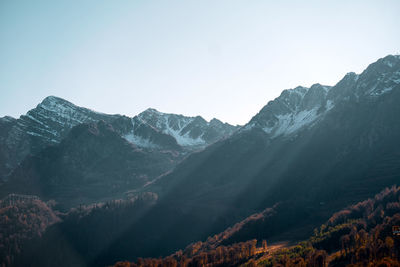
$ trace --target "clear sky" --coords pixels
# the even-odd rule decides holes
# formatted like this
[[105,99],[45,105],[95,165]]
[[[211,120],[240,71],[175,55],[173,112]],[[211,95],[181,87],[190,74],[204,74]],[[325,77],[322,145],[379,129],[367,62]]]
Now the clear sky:
[[278,96],[282,90],[300,85],[307,86],[317,83],[333,85],[349,71],[360,73],[370,63],[389,54],[400,54],[400,1],[366,1],[256,1],[215,0],[205,1],[144,1],[136,0],[122,1],[96,0],[36,1],[2,0],[0,4],[0,116],[9,115],[18,117],[37,105],[45,96],[52,95],[64,98],[78,105],[107,113],[117,113],[133,116],[150,107],[166,112],[188,115],[200,115],[209,120],[214,117],[233,124],[244,124],[270,100]]

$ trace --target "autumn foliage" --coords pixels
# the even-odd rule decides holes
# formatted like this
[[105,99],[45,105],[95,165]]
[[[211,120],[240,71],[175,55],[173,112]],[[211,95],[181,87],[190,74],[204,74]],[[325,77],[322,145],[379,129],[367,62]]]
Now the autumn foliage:
[[59,221],[58,217],[46,203],[34,197],[24,196],[18,196],[12,195],[0,201],[0,261],[3,266],[12,266],[16,256],[20,253],[25,242],[35,237],[41,236],[43,234],[47,227]]
[[[233,232],[255,218],[251,217],[219,234],[209,238],[206,242],[197,242],[190,245],[185,249],[164,258],[150,258],[144,259],[140,258],[135,262],[119,262],[114,265],[118,267],[126,266],[135,267],[162,267],[233,266],[311,266],[400,266],[400,237],[393,234],[393,226],[400,225],[400,187],[393,186],[384,190],[371,199],[366,200],[344,209],[336,213],[324,224],[314,230],[314,234],[307,240],[296,245],[273,251],[269,250],[265,241],[259,241],[255,239],[226,246],[221,245],[218,241],[226,239]],[[268,216],[273,210],[266,210],[261,216]]]

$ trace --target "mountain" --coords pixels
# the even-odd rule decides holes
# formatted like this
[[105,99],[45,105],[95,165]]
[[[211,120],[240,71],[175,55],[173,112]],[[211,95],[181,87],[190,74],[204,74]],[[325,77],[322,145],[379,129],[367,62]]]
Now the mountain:
[[[372,64],[359,75],[349,73],[333,87],[315,85],[309,88],[299,88],[284,91],[278,98],[270,102],[246,125],[227,139],[218,142],[197,153],[191,154],[170,173],[146,188],[159,194],[158,204],[139,222],[116,241],[113,248],[103,255],[102,261],[126,257],[167,255],[195,240],[204,240],[252,214],[281,203],[288,207],[280,210],[277,222],[270,229],[266,238],[281,239],[286,231],[294,231],[299,239],[308,235],[316,225],[324,222],[331,213],[353,203],[372,196],[385,187],[397,183],[400,175],[400,105],[400,56],[388,56]],[[140,245],[132,247],[135,242]]]
[[[95,231],[104,232],[104,228],[96,229],[93,225],[80,225],[79,220],[70,227],[62,224],[62,232],[50,239],[58,242],[38,241],[42,258],[54,258],[46,251],[56,251],[59,244],[67,244],[85,265],[99,266],[112,264],[120,260],[135,260],[139,257],[156,257],[169,255],[196,241],[216,237],[224,232],[229,236],[221,239],[223,246],[255,237],[274,241],[291,240],[304,240],[311,236],[314,228],[327,221],[333,213],[349,205],[373,196],[384,188],[399,182],[400,170],[400,57],[390,55],[371,64],[361,74],[349,73],[333,87],[316,84],[309,88],[301,87],[283,91],[278,98],[270,102],[244,126],[227,137],[219,140],[187,156],[174,168],[140,189],[157,195],[157,201],[130,224],[124,224],[123,231],[107,237],[108,244],[100,248],[97,242],[87,238],[83,242],[80,233],[88,233],[92,236],[97,236]],[[183,119],[174,129],[169,117],[149,109],[141,121],[145,127],[142,137],[149,137],[153,131],[168,136],[177,131],[181,137],[186,135]],[[129,134],[135,139],[136,131],[122,131],[137,123],[134,118],[119,128],[112,122],[108,124],[126,145]],[[113,221],[113,213],[109,213],[103,221],[110,221],[113,229],[119,229],[122,223]],[[183,151],[189,151],[178,137],[173,138]],[[100,252],[94,255],[89,252],[92,245]],[[206,136],[192,133],[191,139],[201,136],[204,141]],[[147,139],[153,145],[158,142],[156,137]],[[148,143],[139,148],[146,152],[150,147],[144,148]],[[234,226],[232,232],[227,229]]]
[[84,123],[95,122],[101,120],[108,122],[115,120],[121,116],[117,115],[108,115],[95,112],[88,109],[79,107],[65,100],[53,96],[49,96],[42,101],[37,107],[29,111],[18,119],[6,117],[0,119],[0,158],[4,159],[5,164],[1,164],[0,171],[0,176],[4,180],[19,163],[29,154],[34,154],[39,152],[48,145],[57,144],[66,136],[70,129],[79,124]]
[[[328,191],[334,188],[325,188],[329,183],[347,192],[344,184],[360,179],[361,183],[371,182],[384,184],[394,182],[399,169],[398,164],[400,125],[398,118],[400,110],[396,103],[400,98],[400,56],[388,56],[372,64],[361,75],[348,74],[332,88],[316,84],[309,88],[299,87],[292,90],[286,90],[276,99],[270,102],[246,125],[228,139],[212,146],[200,153],[193,154],[170,175],[161,180],[165,195],[170,195],[172,200],[178,195],[193,196],[211,199],[209,189],[212,188],[212,195],[226,196],[223,201],[229,199],[238,202],[238,196],[242,198],[246,210],[250,200],[254,201],[254,208],[258,206],[268,199],[282,200],[280,194],[303,188],[310,193],[304,198],[327,198],[331,195],[322,195],[319,190],[324,189]],[[374,186],[370,185],[365,188],[353,188],[357,190],[373,191]],[[371,178],[378,175],[382,177],[376,180]]]
[[186,117],[181,115],[162,113],[154,109],[148,109],[133,118],[132,119],[132,129],[125,137],[126,139],[145,147],[161,147],[167,144],[173,147],[177,145],[186,149],[194,149],[203,148],[217,141],[229,136],[239,128],[215,119],[208,122],[199,116],[195,117]]
[[276,137],[282,135],[287,135],[295,132],[305,126],[315,123],[325,115],[333,106],[333,102],[327,96],[331,86],[323,86],[319,84],[315,84],[308,88],[302,87],[300,86],[294,89],[284,90],[279,97],[269,103],[255,116],[251,120],[243,129],[244,130],[255,128],[261,129],[271,137]]
[[175,165],[179,158],[176,153],[144,150],[133,145],[123,138],[108,124],[103,121],[92,124],[80,124],[72,128],[65,138],[59,144],[47,147],[35,155],[28,155],[12,173],[8,182],[3,185],[2,191],[37,195],[45,199],[54,199],[63,207],[76,206],[83,203],[89,203],[109,199],[121,197],[129,190],[134,190],[143,186],[162,174],[170,170],[171,166]]
[[364,101],[374,101],[374,99],[388,93],[398,86],[400,82],[399,63],[399,56],[388,56],[369,66],[362,74],[348,73],[338,84],[333,87],[315,84],[308,88],[300,86],[294,89],[284,90],[279,97],[269,103],[255,116],[251,120],[244,128],[245,131],[254,128],[261,129],[272,138],[282,135],[289,135],[297,131],[306,126],[311,126],[320,120],[337,104],[352,101],[356,103]]
[[99,121],[103,121],[110,124],[119,135],[139,147],[155,150],[174,150],[183,156],[197,149],[201,149],[212,143],[233,133],[238,128],[214,119],[210,122],[207,122],[199,116],[194,118],[171,114],[166,114],[150,109],[132,118],[120,115],[110,115],[93,111],[89,109],[77,106],[61,98],[50,96],[42,101],[37,107],[29,111],[18,119],[7,117],[0,118],[0,159],[5,163],[0,165],[0,178],[5,181],[14,168],[29,154],[36,154],[47,146],[60,143],[67,135],[72,128],[83,123],[95,123]]

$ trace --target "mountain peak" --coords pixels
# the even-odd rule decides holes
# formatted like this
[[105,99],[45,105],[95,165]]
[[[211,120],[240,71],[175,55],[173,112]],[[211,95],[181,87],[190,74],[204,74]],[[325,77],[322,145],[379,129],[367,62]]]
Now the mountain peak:
[[43,99],[41,103],[38,105],[52,106],[56,105],[65,104],[73,105],[72,103],[62,98],[56,96],[50,95]]
[[285,93],[285,91],[290,93],[293,92],[298,94],[302,97],[306,94],[309,89],[309,88],[302,86],[298,86],[293,89],[287,89],[283,91],[281,95],[282,95],[284,91]]
[[224,124],[223,122],[215,118],[211,119],[209,123],[213,125],[217,125]]
[[3,116],[5,117],[0,117],[0,121],[7,122],[11,122],[17,120],[13,117],[9,116]]
[[79,107],[78,107],[72,103],[62,98],[54,96],[49,96],[45,98],[44,98],[41,103],[37,105],[36,109],[31,110],[27,113],[30,114],[32,113],[32,111],[44,110],[44,111],[56,114],[68,113],[72,113],[76,111]]
[[369,65],[361,74],[362,75],[374,75],[386,73],[394,71],[400,69],[400,56],[398,55],[389,55],[387,56],[379,59],[375,62]]
[[400,55],[387,55],[386,57],[382,58],[379,60],[377,61],[379,62],[381,60],[383,64],[386,64],[390,66],[390,67],[395,64],[400,62]]
[[132,118],[133,128],[132,133],[129,133],[128,137],[131,141],[133,138],[140,139],[143,144],[147,145],[154,142],[157,138],[152,138],[151,136],[168,136],[173,137],[177,144],[183,147],[204,147],[220,139],[225,136],[229,135],[235,131],[236,127],[228,124],[224,124],[216,119],[211,122],[207,122],[202,116],[186,116],[178,114],[162,113],[153,108],[149,108]]
[[359,75],[354,72],[350,72],[346,73],[346,74],[343,79],[346,78],[346,79],[350,79],[357,80]]
[[313,84],[310,88],[310,89],[314,89],[321,90],[321,89],[325,91],[325,92],[329,91],[329,90],[331,87],[332,86],[322,85],[320,83],[317,83]]
[[141,113],[150,113],[159,114],[163,114],[163,113],[154,108],[147,108],[146,110]]
[[340,101],[348,101],[353,100],[358,101],[363,97],[377,97],[391,91],[400,84],[400,55],[389,55],[371,64],[359,75],[353,72],[347,73],[334,87],[322,85],[318,83],[314,84],[309,88],[299,86],[293,89],[284,90],[279,97],[269,102],[261,110],[243,129],[245,130],[257,127],[263,130],[272,137],[289,134],[294,132],[305,126],[312,125],[320,118],[321,118]]

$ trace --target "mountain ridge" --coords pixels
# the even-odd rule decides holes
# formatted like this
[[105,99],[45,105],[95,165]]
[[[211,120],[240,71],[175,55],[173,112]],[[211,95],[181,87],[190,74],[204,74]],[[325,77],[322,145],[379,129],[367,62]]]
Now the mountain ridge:
[[[72,128],[83,123],[95,123],[99,121],[104,121],[109,124],[123,137],[130,142],[139,147],[152,150],[172,150],[182,154],[190,153],[194,150],[202,149],[212,143],[234,132],[238,128],[227,124],[223,124],[218,121],[207,122],[200,117],[186,117],[182,115],[167,114],[156,111],[160,117],[173,116],[178,123],[183,120],[196,120],[193,118],[201,118],[199,123],[192,122],[191,129],[187,127],[184,133],[164,131],[144,119],[138,119],[146,113],[145,111],[132,118],[123,115],[102,113],[78,106],[64,99],[54,96],[48,96],[35,107],[17,119],[7,116],[0,118],[0,157],[5,163],[0,166],[0,180],[5,180],[12,171],[27,155],[38,153],[47,146],[60,143]],[[179,138],[187,142],[178,144]],[[201,135],[209,138],[200,139]]]
[[[239,132],[242,132],[256,127],[263,130],[273,138],[283,135],[289,135],[296,132],[306,126],[311,126],[333,108],[336,102],[346,101],[354,98],[357,102],[361,99],[376,97],[389,92],[395,87],[400,84],[400,55],[389,55],[371,64],[360,74],[349,72],[334,86],[328,86],[317,83],[308,88],[301,86],[291,89],[283,90],[280,96],[268,102]],[[373,80],[369,78],[372,74],[375,78]]]

